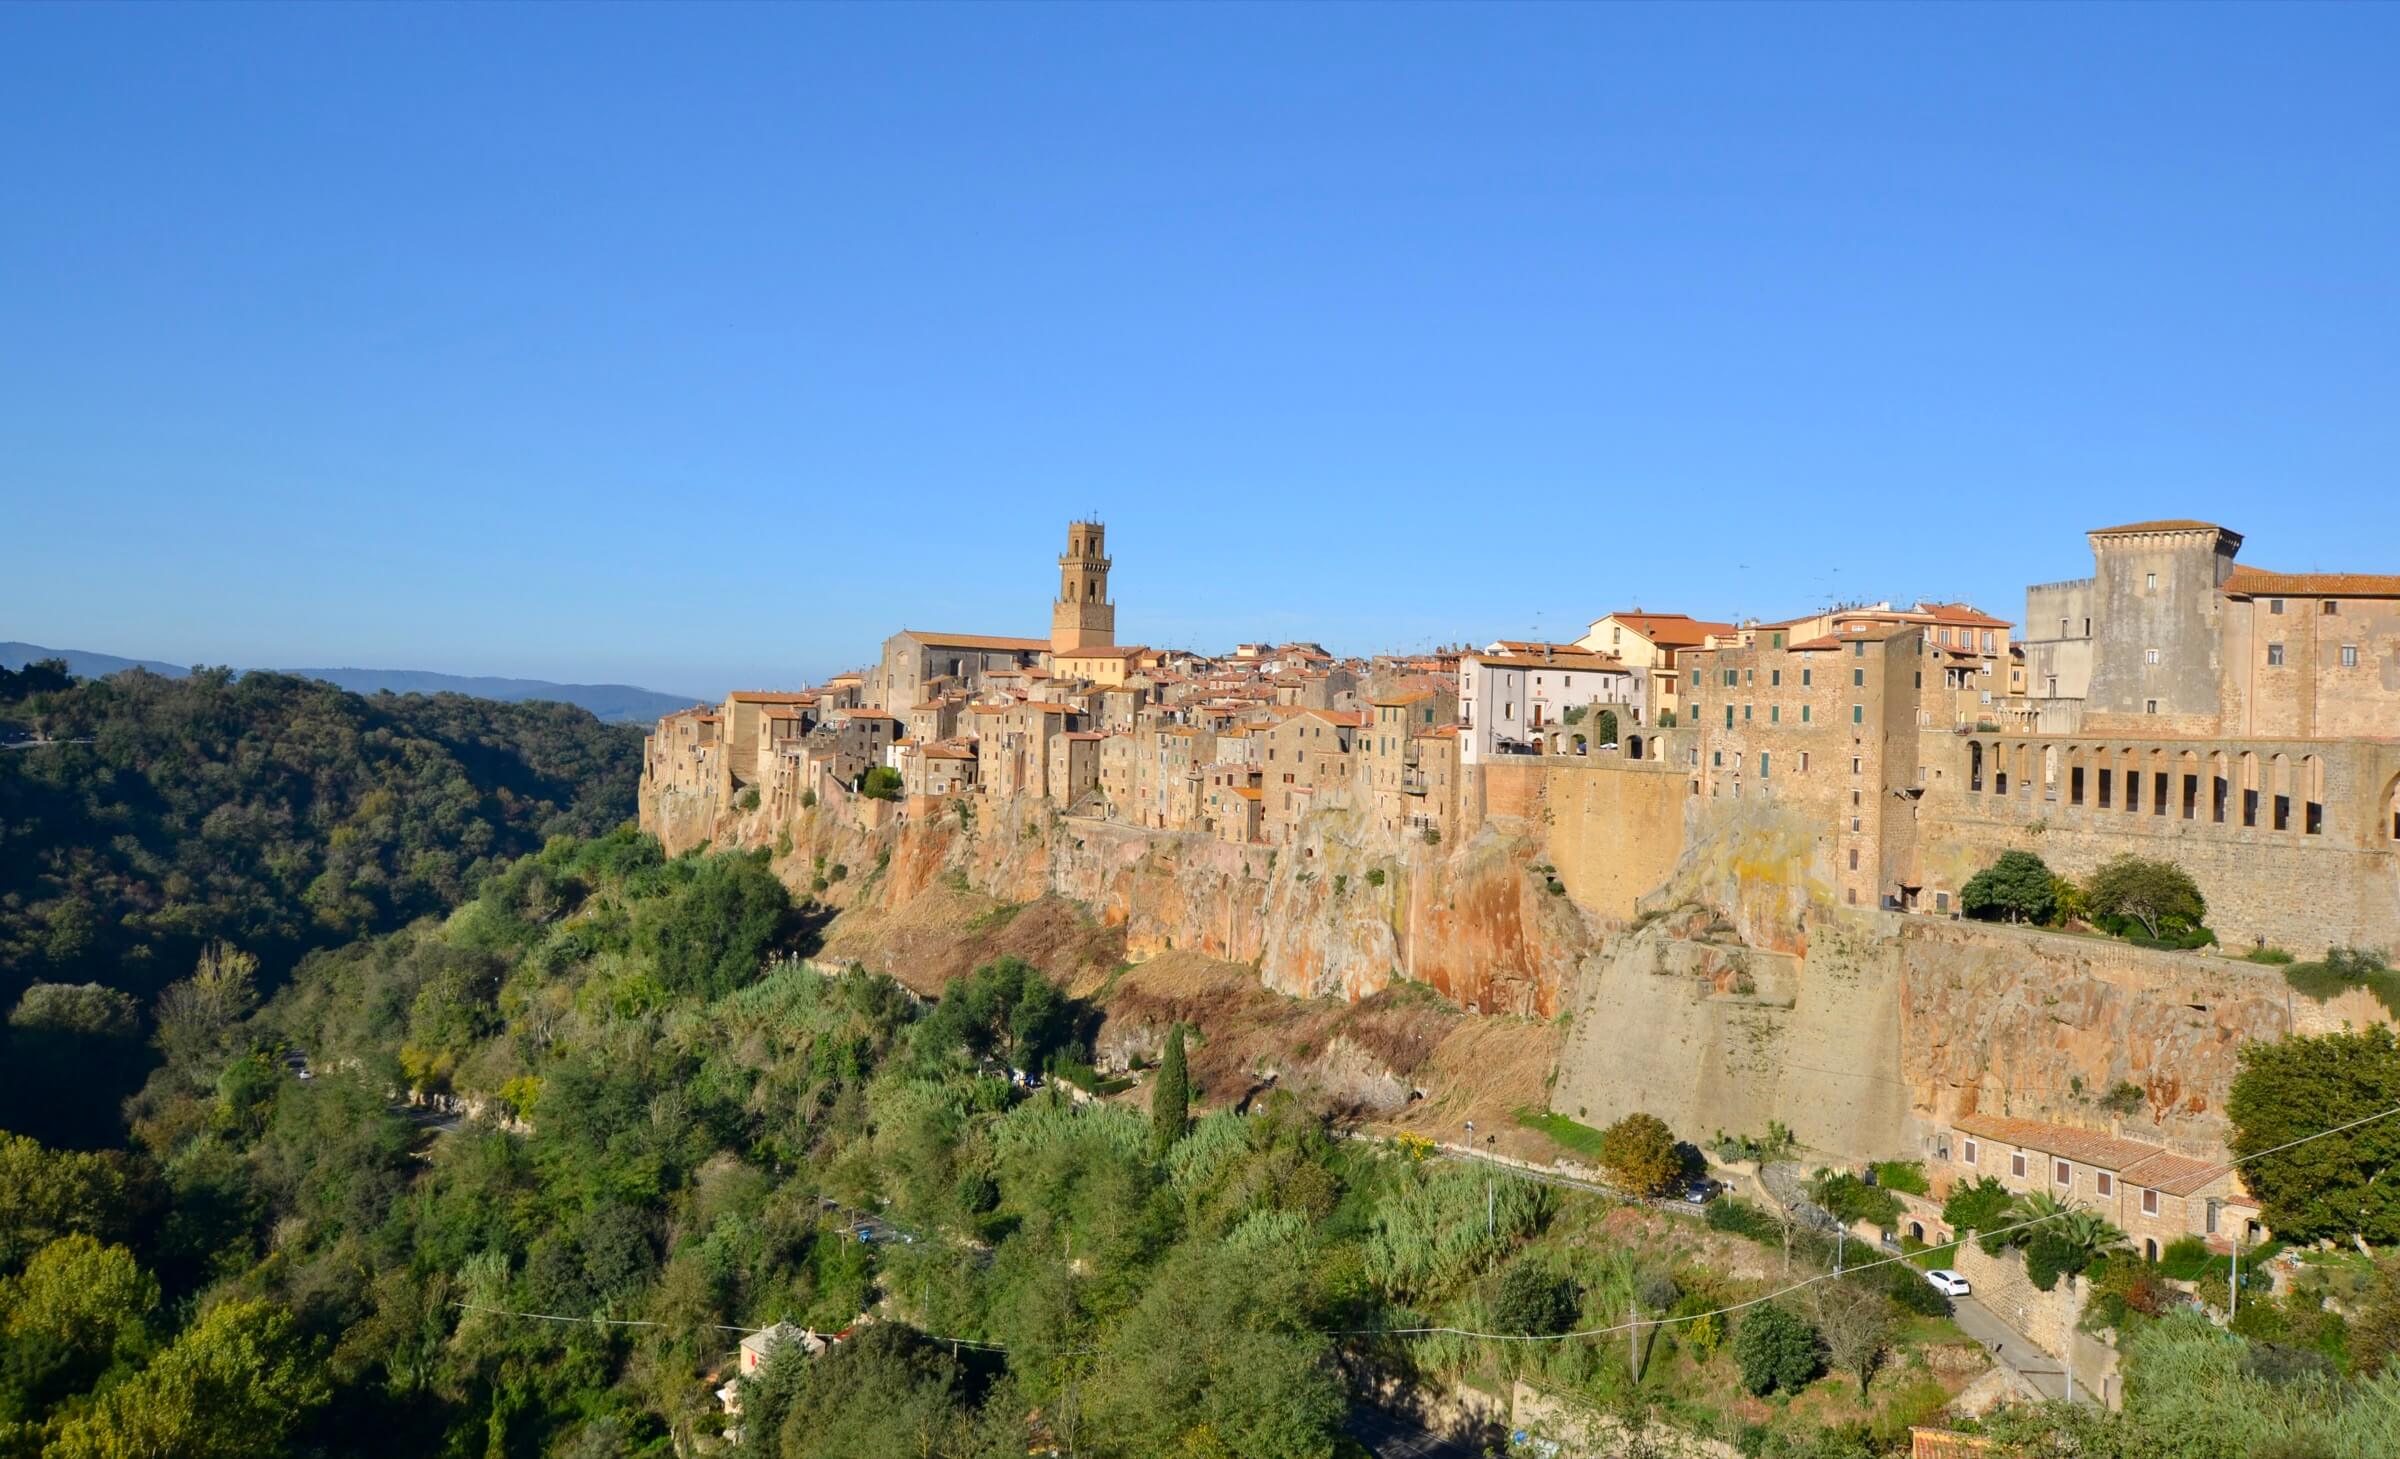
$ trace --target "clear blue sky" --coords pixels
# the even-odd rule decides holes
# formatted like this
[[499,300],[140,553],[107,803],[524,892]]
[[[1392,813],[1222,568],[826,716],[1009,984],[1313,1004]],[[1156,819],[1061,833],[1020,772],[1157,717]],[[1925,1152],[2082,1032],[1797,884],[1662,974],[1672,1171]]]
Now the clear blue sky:
[[2015,619],[2026,583],[2088,572],[2082,528],[2154,515],[2207,516],[2241,529],[2265,566],[2400,568],[2400,7],[1488,7],[16,7],[0,8],[0,637],[186,661],[365,665],[631,681],[688,692],[793,681],[863,660],[897,626],[1043,632],[1064,518],[1091,507],[1110,521],[1123,639],[1203,646],[1304,634],[1345,652],[1574,628],[1612,607],[1783,616],[1841,596],[1963,596]]

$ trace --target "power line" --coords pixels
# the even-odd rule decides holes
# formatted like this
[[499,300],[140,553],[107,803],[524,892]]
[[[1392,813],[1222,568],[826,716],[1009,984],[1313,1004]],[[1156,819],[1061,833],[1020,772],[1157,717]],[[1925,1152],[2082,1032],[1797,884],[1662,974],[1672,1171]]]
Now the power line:
[[[1885,1257],[1836,1272],[1821,1273],[1758,1296],[1698,1313],[1644,1318],[1558,1334],[1498,1333],[1446,1326],[1295,1330],[1295,1335],[1408,1337],[1415,1336],[1445,1336],[1513,1343],[1551,1343],[1611,1336],[1643,1327],[1664,1327],[1731,1315],[1828,1281],[1912,1259],[1926,1252],[1951,1251],[1971,1241],[2008,1235],[2077,1213],[2083,1208],[2068,1207],[2052,1213],[1923,1248],[1921,1252]],[[2400,1114],[2400,1106],[2396,1106],[2207,1168],[2206,1177],[2212,1179],[2250,1162]],[[655,1327],[671,1325],[651,1320],[582,1318],[552,1314],[517,1312],[453,1302],[453,1308],[566,1323]],[[1006,1345],[978,1340],[926,1334],[930,1341],[994,1352],[1012,1351]],[[697,1324],[712,1329],[753,1334],[765,1330],[720,1324]],[[1092,1346],[1056,1348],[1059,1354],[1088,1354],[1098,1350]]]

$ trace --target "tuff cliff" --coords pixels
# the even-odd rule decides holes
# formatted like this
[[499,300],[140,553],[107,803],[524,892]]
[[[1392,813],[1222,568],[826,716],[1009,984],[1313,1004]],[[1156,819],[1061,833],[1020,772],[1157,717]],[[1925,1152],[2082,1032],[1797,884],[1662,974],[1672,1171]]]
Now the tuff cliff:
[[[796,890],[811,891],[820,867],[848,869],[815,894],[838,910],[827,951],[905,975],[902,961],[924,962],[955,911],[943,899],[961,893],[1016,907],[1061,897],[1086,910],[1101,936],[1080,962],[1113,954],[1128,963],[1179,950],[1251,966],[1266,989],[1283,995],[1361,1000],[1399,982],[1423,983],[1466,1011],[1548,1018],[1561,1007],[1574,968],[1598,946],[1605,929],[1557,886],[1532,838],[1492,825],[1450,849],[1375,835],[1354,813],[1331,809],[1308,818],[1293,843],[1270,849],[1065,816],[1041,801],[976,797],[941,804],[871,831],[842,814],[810,812],[780,826],[755,813],[716,826],[721,844],[778,847],[777,868]],[[986,907],[973,915],[1046,917]]]

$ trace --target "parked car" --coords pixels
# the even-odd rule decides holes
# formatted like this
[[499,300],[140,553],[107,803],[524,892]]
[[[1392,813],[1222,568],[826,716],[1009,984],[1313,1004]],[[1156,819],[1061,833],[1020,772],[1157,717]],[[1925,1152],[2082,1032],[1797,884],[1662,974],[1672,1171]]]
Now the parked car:
[[1690,1182],[1685,1188],[1682,1197],[1685,1202],[1696,1205],[1703,1205],[1717,1196],[1722,1188],[1717,1181],[1704,1178]]
[[1947,1269],[1935,1269],[1925,1272],[1926,1282],[1944,1295],[1953,1298],[1969,1296],[1972,1288],[1967,1279],[1955,1270]]

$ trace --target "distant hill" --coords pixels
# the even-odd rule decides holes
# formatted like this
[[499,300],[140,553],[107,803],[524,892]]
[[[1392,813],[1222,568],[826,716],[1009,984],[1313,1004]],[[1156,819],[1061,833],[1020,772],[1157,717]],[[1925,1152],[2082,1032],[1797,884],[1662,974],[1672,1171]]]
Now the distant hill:
[[[577,705],[605,722],[642,723],[697,702],[694,696],[672,694],[621,684],[566,684],[530,679],[454,675],[436,672],[343,667],[277,669],[284,673],[322,680],[354,693],[457,693],[504,702],[551,701]],[[36,659],[64,658],[71,673],[82,678],[98,678],[136,667],[173,679],[187,675],[189,667],[81,650],[51,649],[25,642],[0,642],[0,667],[17,669]]]

